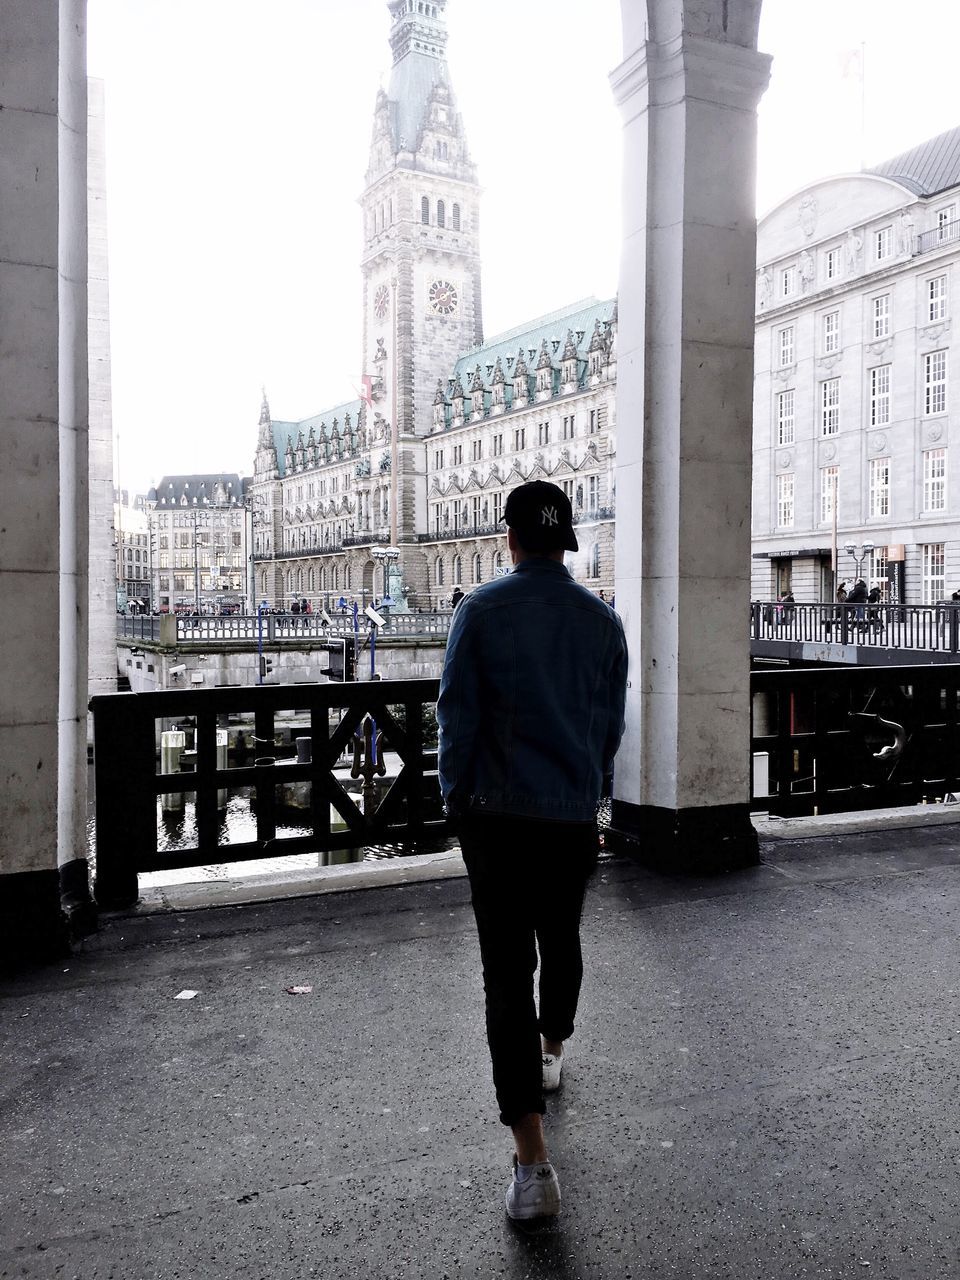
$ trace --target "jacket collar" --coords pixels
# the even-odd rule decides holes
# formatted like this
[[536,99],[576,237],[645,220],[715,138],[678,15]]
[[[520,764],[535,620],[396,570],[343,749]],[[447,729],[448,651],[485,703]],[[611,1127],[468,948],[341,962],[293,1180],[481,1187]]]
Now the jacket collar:
[[512,573],[551,573],[571,576],[565,564],[543,557],[531,557],[514,566]]

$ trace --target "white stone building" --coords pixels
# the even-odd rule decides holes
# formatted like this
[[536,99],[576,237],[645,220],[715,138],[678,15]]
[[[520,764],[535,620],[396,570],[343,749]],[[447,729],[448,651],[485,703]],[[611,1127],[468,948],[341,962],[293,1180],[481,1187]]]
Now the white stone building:
[[204,613],[245,611],[254,607],[248,597],[250,586],[249,512],[245,505],[247,482],[234,473],[207,474],[166,476],[147,495],[150,571],[153,607],[164,613],[198,609]]
[[798,601],[833,599],[836,585],[831,573],[835,499],[838,579],[852,585],[857,563],[844,546],[874,545],[862,561],[862,577],[881,586],[887,599],[926,604],[948,596],[960,585],[960,450],[951,447],[952,421],[960,421],[958,398],[951,385],[952,316],[960,283],[960,129],[954,129],[864,173],[824,179],[798,192],[767,214],[759,224],[754,428],[752,596],[764,600],[792,588]]
[[577,513],[582,552],[568,563],[580,579],[611,594],[613,589],[614,419],[616,303],[587,300],[483,343],[479,236],[480,193],[445,62],[445,0],[429,3],[389,0],[393,64],[388,89],[377,94],[369,165],[362,199],[363,397],[298,422],[274,421],[263,396],[253,483],[253,546],[257,598],[278,606],[306,597],[317,605],[332,596],[375,598],[387,594],[381,549],[396,548],[399,574],[390,585],[413,608],[446,604],[455,585],[469,589],[507,564],[505,528],[498,524],[508,490],[527,479],[547,477],[566,487]]

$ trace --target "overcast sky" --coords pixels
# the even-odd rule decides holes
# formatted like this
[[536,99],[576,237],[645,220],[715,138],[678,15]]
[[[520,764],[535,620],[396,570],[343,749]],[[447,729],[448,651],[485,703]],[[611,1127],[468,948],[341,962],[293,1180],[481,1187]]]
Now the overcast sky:
[[[122,485],[138,492],[165,473],[252,469],[262,383],[276,418],[297,419],[353,397],[360,378],[360,193],[366,166],[375,92],[390,70],[386,0],[89,0],[89,67],[106,82],[114,426],[121,439]],[[611,296],[617,287],[621,129],[607,77],[621,57],[619,0],[449,0],[449,67],[482,185],[483,302],[488,337],[587,295]],[[760,45],[774,57],[772,81],[760,109],[759,213],[814,178],[875,163],[960,122],[955,90],[960,7],[943,0],[766,0]],[[865,42],[865,128],[861,130],[860,49]]]

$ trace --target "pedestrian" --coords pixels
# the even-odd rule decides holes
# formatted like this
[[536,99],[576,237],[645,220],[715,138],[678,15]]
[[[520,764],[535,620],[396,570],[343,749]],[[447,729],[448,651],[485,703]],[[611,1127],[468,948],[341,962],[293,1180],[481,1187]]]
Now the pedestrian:
[[845,580],[840,583],[836,593],[836,601],[843,604],[847,599],[846,583]]
[[454,589],[451,596],[451,607],[455,610],[465,595],[458,584]]
[[295,598],[291,605],[290,611],[292,615],[300,616],[301,607],[298,599]]
[[868,609],[867,614],[868,621],[872,624],[879,624],[879,611],[877,607],[881,600],[881,591],[879,585],[875,584],[870,590],[867,596],[867,603],[872,607]]
[[782,595],[783,615],[783,619],[784,623],[788,624],[792,622],[795,612],[795,597],[791,589]]
[[[504,515],[514,571],[476,588],[455,612],[450,629],[438,703],[440,783],[446,809],[457,830],[468,873],[482,959],[487,1033],[500,1121],[512,1129],[515,1144],[514,1171],[506,1193],[506,1211],[511,1220],[555,1215],[560,1209],[560,1186],[543,1139],[544,1094],[560,1087],[565,1043],[573,1033],[582,975],[579,929],[584,893],[599,852],[595,812],[622,735],[628,658],[622,624],[611,608],[574,580],[563,564],[564,551],[577,551],[570,500],[558,486],[537,480],[515,488],[508,497]],[[539,1013],[533,990],[539,952]]]
[[847,595],[846,599],[848,604],[856,605],[858,607],[854,611],[854,617],[859,622],[864,620],[864,610],[863,605],[866,603],[868,595],[866,584],[863,579],[857,579],[853,587]]

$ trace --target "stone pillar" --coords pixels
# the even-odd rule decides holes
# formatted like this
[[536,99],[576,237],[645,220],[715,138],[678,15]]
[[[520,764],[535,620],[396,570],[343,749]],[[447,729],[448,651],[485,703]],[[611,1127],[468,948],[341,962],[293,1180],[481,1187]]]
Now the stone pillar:
[[[65,948],[67,936],[57,864],[85,856],[84,808],[86,664],[86,447],[85,24],[83,0],[10,0],[4,5],[0,65],[3,98],[0,116],[0,427],[3,433],[4,465],[0,470],[0,592],[0,653],[0,961],[54,956]],[[70,579],[61,591],[61,567]]]
[[755,863],[758,843],[749,818],[749,618],[751,432],[754,328],[756,106],[768,80],[769,59],[755,50],[759,0],[648,0],[648,23],[638,24],[637,5],[624,5],[626,59],[611,79],[625,121],[624,241],[619,302],[616,597],[632,653],[626,736],[616,765],[612,844],[666,870],[710,870]]

